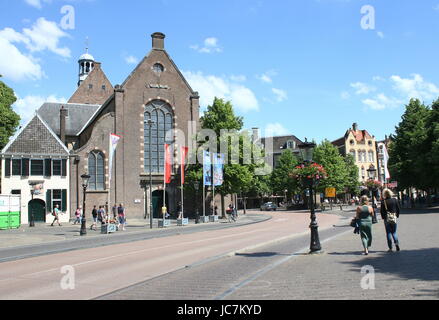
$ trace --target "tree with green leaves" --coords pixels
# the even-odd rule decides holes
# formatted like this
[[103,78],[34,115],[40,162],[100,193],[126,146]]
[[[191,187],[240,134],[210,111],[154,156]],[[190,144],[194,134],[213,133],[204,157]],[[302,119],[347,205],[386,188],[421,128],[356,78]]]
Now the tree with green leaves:
[[428,166],[428,159],[430,151],[428,144],[428,120],[430,113],[430,109],[417,99],[411,99],[402,118],[402,120],[396,128],[396,134],[392,137],[392,141],[389,152],[389,169],[393,178],[398,181],[398,185],[400,189],[414,187],[425,191],[431,184],[430,180],[431,171]]
[[315,148],[313,158],[315,162],[323,166],[327,173],[328,177],[321,182],[318,187],[319,190],[322,191],[326,188],[335,188],[338,193],[344,193],[348,184],[350,178],[345,159],[339,152],[337,148],[333,144],[327,140],[325,140]]
[[299,161],[292,151],[288,149],[283,152],[278,161],[278,165],[273,171],[271,175],[271,186],[273,191],[279,194],[283,194],[286,189],[288,194],[290,195],[297,192],[299,187],[297,181],[290,176],[293,169],[299,164]]
[[7,86],[4,82],[0,81],[0,151],[4,148],[9,141],[10,137],[14,135],[16,131],[20,121],[20,116],[12,110],[12,105],[15,103],[16,99],[14,92],[11,88]]
[[[209,129],[214,131],[217,139],[217,143],[214,150],[209,150],[212,152],[217,152],[221,151],[221,144],[226,145],[228,152],[228,157],[224,166],[223,185],[215,188],[215,191],[221,195],[222,209],[222,216],[225,217],[225,212],[224,199],[226,195],[238,193],[247,193],[250,189],[254,175],[255,164],[245,164],[243,160],[245,151],[248,150],[243,147],[252,145],[250,137],[244,133],[240,133],[243,127],[243,118],[235,115],[231,102],[219,98],[215,98],[212,105],[209,105],[205,113],[200,119],[202,129]],[[238,163],[231,162],[232,152],[232,146],[229,142],[229,137],[225,137],[221,136],[222,130],[227,130],[232,133],[239,135],[239,142]],[[197,170],[202,171],[202,166],[199,166]]]

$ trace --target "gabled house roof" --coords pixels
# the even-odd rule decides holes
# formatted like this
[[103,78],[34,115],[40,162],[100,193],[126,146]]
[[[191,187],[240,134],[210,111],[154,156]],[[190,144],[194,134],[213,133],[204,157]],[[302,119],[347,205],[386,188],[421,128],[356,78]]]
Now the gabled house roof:
[[2,155],[14,155],[18,156],[22,155],[49,156],[65,156],[69,155],[69,151],[67,148],[46,122],[36,113],[34,117],[14,135],[2,151]]

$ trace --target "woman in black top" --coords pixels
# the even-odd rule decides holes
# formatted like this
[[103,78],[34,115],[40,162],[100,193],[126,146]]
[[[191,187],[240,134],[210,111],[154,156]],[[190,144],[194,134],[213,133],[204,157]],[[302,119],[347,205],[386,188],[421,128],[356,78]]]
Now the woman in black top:
[[388,213],[389,212],[395,213],[397,218],[399,218],[400,210],[398,201],[394,198],[392,198],[393,194],[388,188],[383,191],[383,199],[381,203],[381,216],[384,221],[387,235],[387,240],[390,253],[392,250],[392,237],[397,251],[400,251],[399,240],[397,234],[397,225],[395,221],[395,223],[391,223],[387,221]]

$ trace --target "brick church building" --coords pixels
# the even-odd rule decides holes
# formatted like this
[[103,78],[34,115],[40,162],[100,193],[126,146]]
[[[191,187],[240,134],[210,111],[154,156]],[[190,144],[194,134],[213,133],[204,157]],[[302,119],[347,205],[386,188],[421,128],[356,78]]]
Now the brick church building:
[[[113,86],[107,78],[100,64],[87,52],[79,58],[78,88],[66,104],[46,103],[38,110],[36,115],[59,139],[69,150],[67,165],[68,170],[69,191],[67,197],[71,215],[82,202],[82,182],[80,176],[87,173],[91,176],[87,192],[87,217],[93,205],[105,205],[111,189],[109,207],[116,203],[123,203],[127,210],[128,217],[136,219],[146,218],[152,200],[155,218],[159,213],[159,207],[163,205],[164,153],[164,143],[174,144],[177,150],[180,146],[176,144],[177,129],[189,137],[189,131],[195,132],[199,122],[199,95],[189,85],[165,49],[165,34],[155,32],[152,36],[152,48],[122,84]],[[179,178],[179,168],[176,163],[173,167],[172,181],[166,188],[166,202],[170,213],[176,213],[176,205],[180,198]],[[111,185],[109,183],[109,137],[111,133],[121,136],[113,161]],[[149,199],[149,149],[151,145],[152,199]],[[41,157],[52,157],[49,153]],[[175,160],[178,153],[173,153]],[[47,177],[41,176],[41,181]],[[2,157],[9,157],[6,153]],[[170,135],[165,132],[175,133]]]

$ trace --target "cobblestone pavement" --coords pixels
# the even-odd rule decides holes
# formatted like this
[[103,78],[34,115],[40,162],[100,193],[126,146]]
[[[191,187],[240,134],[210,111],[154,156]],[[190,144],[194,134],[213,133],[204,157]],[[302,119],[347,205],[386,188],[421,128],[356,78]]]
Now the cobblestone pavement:
[[[349,232],[325,244],[325,253],[320,255],[300,255],[264,274],[255,281],[244,286],[227,297],[227,299],[244,299],[248,297],[255,299],[285,299],[289,300],[302,299],[378,299],[382,300],[395,299],[439,299],[439,234],[437,230],[439,223],[439,209],[410,210],[400,216],[398,227],[401,246],[401,252],[387,252],[387,245],[384,226],[381,220],[373,228],[373,243],[369,256],[361,255],[362,247],[359,236]],[[373,288],[371,269],[374,271],[374,289],[364,290],[362,286]]]
[[[439,247],[439,236],[436,231],[439,220],[439,209],[403,213],[399,222],[399,229],[402,251],[388,254],[384,228],[382,219],[373,228],[373,245],[369,256],[362,256],[362,247],[359,236],[353,234],[353,229],[348,226],[353,211],[340,213],[346,218],[332,228],[319,231],[324,253],[316,255],[308,255],[309,241],[309,233],[282,242],[240,252],[235,255],[167,274],[98,298],[105,300],[262,300],[315,300],[336,299],[340,300],[367,299],[439,299]],[[365,285],[376,289],[366,290],[361,287]],[[368,266],[365,273],[360,272],[364,266]]]

